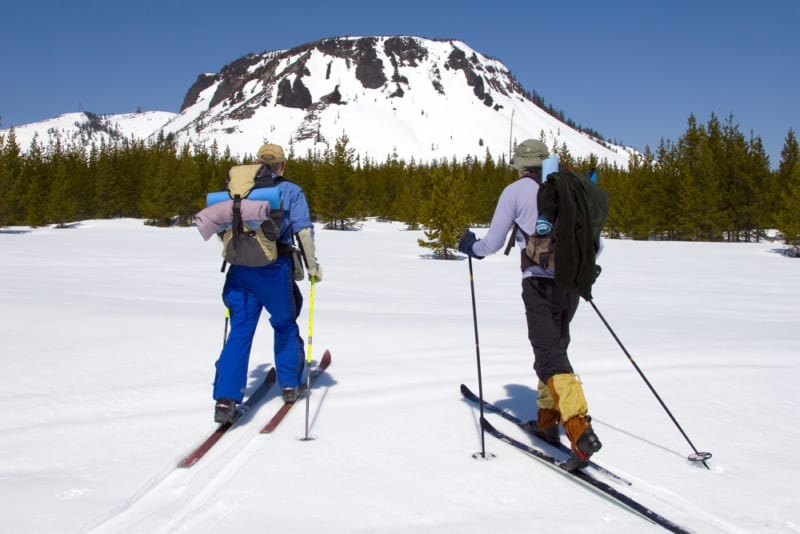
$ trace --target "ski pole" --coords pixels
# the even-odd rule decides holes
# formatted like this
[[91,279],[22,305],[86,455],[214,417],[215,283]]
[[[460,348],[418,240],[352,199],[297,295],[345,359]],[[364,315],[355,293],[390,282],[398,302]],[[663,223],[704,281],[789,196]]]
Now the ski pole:
[[306,399],[305,422],[305,435],[304,440],[309,440],[310,402],[310,385],[312,356],[313,326],[313,318],[315,295],[315,289],[316,275],[311,275],[310,278],[309,317],[307,349],[306,366]]
[[689,461],[700,461],[708,469],[710,469],[706,462],[713,455],[709,452],[698,452],[693,444],[678,422],[632,357],[616,334],[592,300],[588,300],[601,320],[605,325],[624,353],[656,398],[685,439],[689,444],[694,452],[688,456]]
[[230,315],[230,311],[228,307],[226,305],[225,310],[224,335],[223,338],[223,348],[227,341],[228,331],[228,330]]
[[[469,255],[468,260],[473,319],[477,368],[480,416],[482,421],[484,417],[484,408],[481,367],[480,350],[477,317],[475,293],[472,257]],[[482,458],[486,459],[485,442],[485,432],[481,424],[481,452],[477,452],[473,454],[473,458]]]

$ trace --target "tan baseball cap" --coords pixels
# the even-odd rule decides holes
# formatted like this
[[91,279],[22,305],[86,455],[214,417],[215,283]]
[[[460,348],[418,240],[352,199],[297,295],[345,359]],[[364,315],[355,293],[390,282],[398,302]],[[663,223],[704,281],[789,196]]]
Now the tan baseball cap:
[[545,144],[541,141],[533,139],[528,139],[517,145],[513,156],[510,162],[511,166],[519,170],[523,170],[535,167],[541,167],[543,161],[549,157],[549,153]]
[[258,151],[257,156],[263,163],[270,164],[279,163],[285,161],[286,159],[283,148],[281,146],[273,144],[263,144]]

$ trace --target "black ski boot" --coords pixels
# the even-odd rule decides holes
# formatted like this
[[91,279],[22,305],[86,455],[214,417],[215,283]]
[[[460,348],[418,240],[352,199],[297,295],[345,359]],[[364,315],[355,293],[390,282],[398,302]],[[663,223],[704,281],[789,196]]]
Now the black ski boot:
[[239,414],[236,409],[237,404],[235,400],[226,398],[221,398],[216,400],[214,416],[214,421],[218,423],[232,423],[237,419]]
[[531,420],[520,424],[521,428],[552,445],[560,445],[560,435],[558,426],[554,426],[546,429],[540,429],[536,420]]
[[589,464],[589,459],[593,454],[601,449],[602,445],[599,439],[591,428],[586,429],[578,440],[577,449],[572,451],[570,458],[561,464],[564,469],[571,472],[585,468]]

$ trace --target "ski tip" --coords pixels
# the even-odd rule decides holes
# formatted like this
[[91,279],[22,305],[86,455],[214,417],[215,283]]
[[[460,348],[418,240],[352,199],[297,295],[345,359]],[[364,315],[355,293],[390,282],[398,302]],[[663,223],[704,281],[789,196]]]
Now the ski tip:
[[322,358],[319,365],[321,367],[326,367],[330,364],[332,357],[330,351],[331,350],[326,349],[323,354]]

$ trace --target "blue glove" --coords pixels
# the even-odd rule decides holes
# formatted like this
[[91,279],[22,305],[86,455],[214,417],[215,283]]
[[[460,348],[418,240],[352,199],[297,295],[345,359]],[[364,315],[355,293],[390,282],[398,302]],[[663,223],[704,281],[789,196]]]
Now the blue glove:
[[545,235],[551,232],[553,228],[553,226],[551,222],[544,218],[541,217],[537,219],[536,226],[536,233],[539,235]]
[[459,241],[458,246],[458,250],[463,253],[471,257],[478,259],[483,259],[483,256],[478,256],[474,254],[473,249],[474,244],[479,241],[476,236],[474,232],[467,230],[462,236]]

